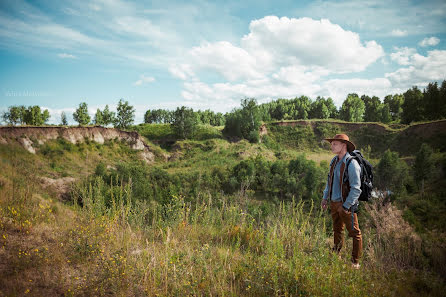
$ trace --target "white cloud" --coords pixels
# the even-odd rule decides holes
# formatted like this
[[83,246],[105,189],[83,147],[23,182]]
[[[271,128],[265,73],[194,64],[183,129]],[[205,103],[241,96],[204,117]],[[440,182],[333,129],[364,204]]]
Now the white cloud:
[[401,48],[396,47],[393,49],[398,50],[395,52],[390,54],[391,59],[401,65],[408,65],[411,63],[411,59],[416,52],[416,49],[412,48],[405,47]]
[[142,75],[141,74],[140,79],[133,83],[133,85],[138,86],[143,85],[141,84],[151,83],[155,81],[155,78],[154,77],[144,76],[146,75]]
[[189,54],[193,63],[195,68],[206,70],[211,70],[222,75],[228,80],[233,81],[241,79],[258,78],[263,75],[258,71],[255,57],[252,54],[241,48],[237,47],[226,41],[211,43],[206,43],[191,50]]
[[341,106],[343,101],[346,99],[347,94],[352,93],[356,93],[360,96],[364,94],[371,96],[377,96],[381,98],[388,94],[392,93],[392,87],[391,83],[388,79],[384,78],[377,78],[373,79],[332,79],[325,82],[322,89],[320,93],[321,96],[331,96],[337,106]]
[[[250,25],[250,32],[241,39],[239,47],[226,41],[212,43],[208,42],[191,49],[180,63],[171,65],[169,70],[172,75],[185,81],[182,96],[189,102],[199,102],[204,105],[225,100],[239,104],[240,99],[246,97],[253,97],[263,100],[270,100],[278,97],[285,98],[291,98],[302,95],[314,96],[324,91],[320,81],[330,74],[356,72],[361,71],[384,55],[382,47],[374,41],[361,42],[358,34],[344,30],[339,26],[327,20],[318,21],[307,18],[298,19],[280,18],[273,16],[269,16],[261,19],[252,21]],[[200,78],[205,76],[209,71],[220,76],[221,81],[217,83],[206,83]]]
[[77,57],[71,54],[64,53],[60,53],[57,55],[59,58],[66,59],[76,59]]
[[437,45],[440,41],[440,39],[436,37],[432,37],[428,38],[425,38],[421,41],[419,43],[420,46],[425,47],[429,46],[433,46]]
[[404,37],[408,35],[408,34],[407,30],[393,29],[395,30],[392,30],[390,34],[391,36],[400,37]]
[[195,77],[195,75],[190,64],[184,64],[176,65],[174,64],[170,66],[168,70],[174,77],[184,80]]
[[299,19],[273,16],[268,16],[261,19],[252,21],[250,25],[250,33],[242,38],[242,46],[256,58],[257,63],[266,68],[287,65],[303,65],[313,67],[322,67],[333,72],[340,73],[364,70],[367,66],[374,62],[384,54],[382,47],[373,40],[362,44],[358,34],[353,32],[342,29],[339,25],[333,24],[328,20],[323,19],[319,21],[308,18]]
[[[418,2],[404,0],[384,1],[379,0],[361,1],[342,0],[338,1],[311,1],[308,7],[293,11],[297,15],[304,15],[316,18],[328,18],[333,22],[352,29],[384,36],[394,36],[393,34],[402,34],[406,33],[411,35],[445,33],[446,31],[446,20],[444,16],[446,13],[446,2],[442,0],[430,1],[416,1]],[[396,28],[392,31],[388,28]]]
[[399,69],[394,72],[385,74],[385,77],[389,79],[394,87],[405,89],[412,87],[414,85],[423,86],[432,81],[443,80],[446,78],[446,50],[434,50],[427,52],[427,56],[423,56],[419,54],[414,54],[411,58],[411,66]]

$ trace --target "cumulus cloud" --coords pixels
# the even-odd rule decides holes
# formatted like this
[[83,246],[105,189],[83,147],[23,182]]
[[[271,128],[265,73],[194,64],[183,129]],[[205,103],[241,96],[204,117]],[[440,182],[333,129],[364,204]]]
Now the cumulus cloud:
[[212,70],[222,75],[228,80],[233,81],[240,79],[258,78],[263,75],[258,71],[255,57],[244,49],[239,47],[237,47],[226,41],[211,43],[206,43],[200,46],[193,48],[189,53],[196,68],[207,70]]
[[409,65],[411,62],[411,56],[412,58],[415,53],[416,55],[416,49],[412,48],[405,47],[401,48],[395,47],[396,52],[390,54],[391,59],[401,65]]
[[446,77],[446,50],[434,50],[432,51],[428,51],[426,56],[415,54],[411,57],[411,65],[406,68],[401,68],[394,72],[385,74],[385,77],[388,78],[394,87],[405,88],[409,88],[414,85],[420,86],[427,85],[428,82],[439,80],[444,80]]
[[436,37],[428,37],[430,38],[425,38],[421,41],[419,43],[420,46],[425,47],[429,46],[433,46],[437,45],[440,41],[440,39]]
[[390,35],[392,36],[399,37],[404,37],[408,35],[408,32],[405,30],[395,29],[393,30],[392,30]]
[[139,80],[135,81],[133,85],[138,86],[143,85],[141,84],[151,83],[155,81],[155,78],[153,77],[142,75],[141,75]]
[[332,23],[328,20],[323,19],[319,21],[308,18],[297,19],[284,17],[268,16],[250,23],[250,33],[242,38],[242,46],[255,57],[259,64],[272,67],[287,65],[303,65],[317,67],[322,67],[332,72],[341,73],[361,71],[384,55],[383,48],[374,41],[362,43],[357,33],[345,30],[338,25]]
[[[239,46],[224,40],[212,43],[206,42],[189,50],[183,61],[170,66],[169,70],[172,75],[185,81],[182,96],[187,100],[205,104],[210,101],[229,100],[234,103],[244,97],[256,97],[264,100],[273,99],[278,97],[287,98],[303,95],[312,96],[321,92],[322,88],[318,81],[331,74],[358,72],[365,69],[384,55],[382,47],[374,41],[361,42],[358,34],[344,29],[328,20],[315,20],[308,18],[298,19],[272,16],[268,16],[261,19],[252,21],[249,27],[250,32],[241,38]],[[218,83],[206,83],[200,79],[200,74],[211,72],[222,80]]]

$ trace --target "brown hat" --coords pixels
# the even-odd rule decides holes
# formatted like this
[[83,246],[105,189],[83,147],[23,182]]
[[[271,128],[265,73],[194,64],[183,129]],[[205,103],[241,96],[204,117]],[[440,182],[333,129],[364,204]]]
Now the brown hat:
[[326,138],[325,140],[331,143],[331,142],[336,140],[337,141],[343,142],[347,144],[347,151],[350,152],[354,150],[355,150],[355,146],[350,140],[349,142],[349,137],[345,134],[338,134],[333,138]]

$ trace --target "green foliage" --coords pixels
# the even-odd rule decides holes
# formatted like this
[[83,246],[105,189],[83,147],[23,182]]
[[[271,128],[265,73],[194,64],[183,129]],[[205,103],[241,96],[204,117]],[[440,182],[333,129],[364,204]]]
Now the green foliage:
[[[155,110],[147,110],[144,116],[144,123],[152,124],[153,123],[173,123],[175,119],[175,111],[171,111],[162,109],[157,109]],[[225,117],[221,112],[216,113],[210,110],[203,111],[199,110],[193,113],[197,116],[198,123],[206,125],[219,126],[223,126],[225,122]]]
[[346,99],[344,101],[340,110],[340,118],[343,120],[350,122],[361,122],[363,121],[363,117],[365,110],[365,105],[363,101],[359,98],[357,94],[349,94]]
[[420,121],[424,119],[424,114],[423,93],[415,86],[411,89],[410,89],[404,93],[404,102],[402,106],[403,111],[401,121],[406,124],[409,124],[413,121]]
[[94,124],[97,125],[103,125],[104,123],[103,119],[103,115],[102,111],[98,108],[95,115],[94,120]]
[[172,111],[162,109],[158,109],[156,110],[147,110],[144,116],[144,123],[152,124],[153,123],[172,123],[174,119],[174,112]]
[[425,114],[425,118],[429,120],[434,120],[441,119],[446,117],[446,113],[444,113],[445,109],[446,99],[444,89],[446,86],[445,80],[442,85],[443,91],[441,92],[439,88],[437,82],[429,83],[425,90],[423,92],[423,101]]
[[67,126],[68,124],[66,113],[63,110],[61,113],[61,122],[60,124],[64,126]]
[[375,183],[377,188],[381,190],[390,190],[395,193],[400,194],[406,192],[406,187],[410,183],[409,176],[409,168],[407,164],[399,158],[398,152],[385,151],[376,168]]
[[25,123],[25,114],[26,110],[25,106],[10,106],[7,111],[3,112],[2,115],[2,120],[10,125],[22,124]]
[[362,98],[360,99],[364,102],[365,108],[364,117],[364,121],[369,122],[377,122],[381,121],[381,110],[382,108],[381,103],[378,97],[374,96],[372,98],[368,96],[364,95],[360,97]]
[[393,121],[400,121],[403,110],[402,107],[404,100],[404,96],[399,94],[394,94],[396,95],[389,95],[385,96],[384,103],[389,105],[390,111],[392,118]]
[[140,124],[136,126],[132,126],[132,129],[136,131],[141,135],[145,137],[150,140],[172,140],[176,139],[176,136],[172,126],[169,124]]
[[2,120],[6,123],[11,125],[24,124],[36,126],[40,126],[45,124],[49,120],[50,116],[49,112],[46,108],[44,111],[41,111],[40,106],[34,105],[36,106],[30,106],[27,108],[23,106],[10,106],[7,111],[2,113]]
[[90,121],[91,119],[88,113],[88,107],[87,103],[83,102],[82,102],[73,114],[73,119],[77,122],[82,126],[87,125]]
[[433,159],[433,151],[431,147],[425,143],[423,143],[420,148],[416,155],[415,161],[413,167],[415,180],[417,184],[421,186],[421,190],[422,196],[424,193],[424,185],[425,181],[429,179],[429,177],[433,175],[434,164]]
[[308,150],[313,150],[319,147],[321,139],[317,139],[311,126],[304,126],[300,125],[292,126],[270,125],[272,126],[268,126],[269,131],[268,136],[270,139],[270,143],[276,143],[283,147],[290,148],[290,149],[303,151]]
[[111,124],[115,123],[116,119],[116,115],[115,112],[110,111],[108,106],[107,104],[102,112],[102,124],[105,126],[107,126]]
[[134,120],[134,116],[135,110],[133,106],[129,105],[128,101],[124,101],[123,99],[120,99],[118,103],[117,110],[116,119],[115,117],[114,126],[117,128],[122,129],[126,129],[130,127],[133,124]]
[[380,120],[382,123],[386,123],[386,124],[391,122],[392,120],[392,116],[390,111],[390,107],[389,104],[382,104],[380,110]]
[[316,99],[312,104],[310,114],[310,118],[326,119],[330,117],[330,112],[326,104],[325,103],[324,99],[320,98]]
[[185,139],[192,138],[196,131],[198,123],[197,115],[191,110],[193,109],[182,106],[181,108],[177,108],[174,114],[174,122],[172,123],[172,127],[175,132],[176,136],[181,139]]
[[259,137],[258,130],[261,124],[260,118],[261,114],[257,102],[254,98],[244,98],[241,103],[242,107],[241,109],[237,109],[233,111],[226,116],[226,121],[225,126],[223,132],[227,135],[241,137],[247,139],[251,142],[259,142]]

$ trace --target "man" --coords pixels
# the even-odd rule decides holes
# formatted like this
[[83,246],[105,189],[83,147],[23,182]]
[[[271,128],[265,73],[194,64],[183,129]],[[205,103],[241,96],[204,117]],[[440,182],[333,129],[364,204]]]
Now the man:
[[339,253],[344,243],[344,225],[346,226],[349,236],[353,238],[352,263],[352,268],[359,269],[360,266],[359,261],[362,251],[362,236],[359,227],[357,215],[355,212],[359,203],[358,199],[361,193],[360,166],[354,158],[349,164],[347,171],[345,168],[347,161],[352,156],[348,153],[355,150],[355,145],[349,141],[349,137],[345,134],[338,134],[333,138],[324,139],[331,143],[331,151],[336,155],[332,160],[330,166],[330,171],[327,180],[327,184],[323,193],[323,198],[320,206],[325,210],[330,200],[331,215],[333,220],[334,242],[334,251]]

